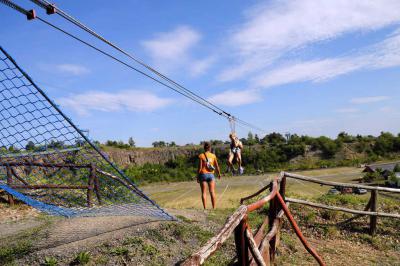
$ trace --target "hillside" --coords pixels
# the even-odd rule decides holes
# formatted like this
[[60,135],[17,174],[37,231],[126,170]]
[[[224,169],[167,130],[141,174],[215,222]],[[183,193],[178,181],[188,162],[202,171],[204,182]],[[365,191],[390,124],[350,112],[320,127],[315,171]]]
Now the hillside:
[[[335,139],[324,137],[315,138],[303,136],[292,135],[288,141],[277,133],[273,133],[260,140],[251,136],[246,139],[242,139],[244,146],[242,153],[243,162],[245,173],[251,175],[284,170],[288,171],[350,166],[357,167],[362,164],[380,161],[397,160],[400,156],[400,136],[395,136],[389,133],[382,133],[379,137],[367,136],[352,136],[342,133]],[[202,145],[192,145],[168,147],[140,148],[130,147],[124,143],[114,146],[100,145],[104,152],[118,165],[125,170],[126,175],[139,184],[163,181],[171,182],[180,181],[188,181],[192,179],[196,171],[198,154],[202,152]],[[222,142],[213,140],[213,150],[219,159],[222,172],[226,172],[226,161],[229,150],[229,145]]]

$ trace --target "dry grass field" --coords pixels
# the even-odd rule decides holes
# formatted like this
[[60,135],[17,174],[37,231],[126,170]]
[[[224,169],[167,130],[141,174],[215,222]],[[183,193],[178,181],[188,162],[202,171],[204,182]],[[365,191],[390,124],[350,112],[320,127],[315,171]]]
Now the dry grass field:
[[[164,184],[159,183],[143,186],[142,189],[153,199],[162,206],[168,208],[187,208],[201,209],[200,190],[198,183],[195,180],[191,182],[183,182]],[[253,193],[269,183],[272,177],[279,173],[270,173],[270,174],[255,176],[226,176],[217,181],[216,186],[218,208],[230,208],[238,206],[240,198],[244,197]],[[332,181],[345,182],[353,182],[361,176],[362,168],[346,167],[341,168],[321,169],[317,170],[301,171],[295,172],[303,175],[310,176]],[[322,195],[328,191],[330,187],[294,180],[288,180],[288,193],[306,197]],[[209,201],[207,206],[212,207]]]

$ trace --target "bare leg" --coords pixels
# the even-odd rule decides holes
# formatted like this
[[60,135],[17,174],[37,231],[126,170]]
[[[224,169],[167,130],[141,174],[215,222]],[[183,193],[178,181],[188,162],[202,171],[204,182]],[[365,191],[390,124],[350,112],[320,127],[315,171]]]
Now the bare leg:
[[242,162],[241,153],[239,152],[236,153],[237,155],[236,154],[237,158],[237,162],[240,169],[242,166]]
[[231,152],[230,151],[228,158],[228,171],[233,172],[234,170],[233,162],[234,158],[234,154]]
[[211,198],[213,209],[215,209],[216,203],[215,186],[215,181],[213,180],[209,182],[208,185]]
[[206,209],[206,204],[207,200],[206,193],[207,182],[203,181],[201,181],[200,184],[202,196],[202,200],[203,208]]

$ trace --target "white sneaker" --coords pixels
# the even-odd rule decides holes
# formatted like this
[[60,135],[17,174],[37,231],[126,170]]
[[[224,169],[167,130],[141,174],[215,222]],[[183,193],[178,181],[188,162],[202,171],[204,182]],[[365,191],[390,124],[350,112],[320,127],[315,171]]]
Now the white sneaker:
[[241,167],[239,169],[239,173],[241,176],[244,172],[244,169],[245,168]]

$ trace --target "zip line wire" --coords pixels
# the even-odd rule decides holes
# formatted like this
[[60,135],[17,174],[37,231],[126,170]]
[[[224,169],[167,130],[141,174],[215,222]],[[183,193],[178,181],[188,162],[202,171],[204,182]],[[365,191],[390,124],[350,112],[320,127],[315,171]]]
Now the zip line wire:
[[25,15],[30,20],[35,18],[47,25],[63,33],[89,47],[139,73],[166,87],[216,113],[217,114],[226,118],[230,121],[234,121],[247,127],[252,128],[265,133],[266,131],[260,128],[234,116],[207,100],[183,86],[162,74],[153,68],[123,50],[89,28],[63,11],[51,4],[45,0],[30,0],[34,3],[47,10],[47,14],[52,14],[56,13],[77,26],[130,58],[156,75],[161,78],[166,82],[161,81],[155,77],[123,61],[108,53],[59,27],[37,16],[36,15],[34,10],[29,11],[21,7],[9,0],[0,0],[0,2],[13,9]]

